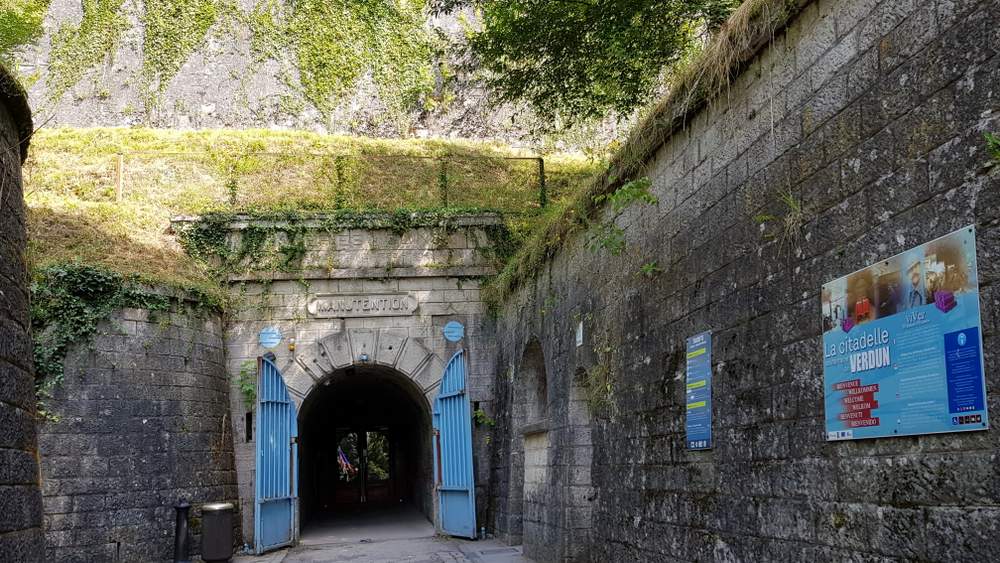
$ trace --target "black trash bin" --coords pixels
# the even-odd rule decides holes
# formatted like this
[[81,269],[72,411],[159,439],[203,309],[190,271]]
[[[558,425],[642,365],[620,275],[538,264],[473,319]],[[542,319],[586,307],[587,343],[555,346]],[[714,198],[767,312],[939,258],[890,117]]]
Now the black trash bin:
[[206,562],[222,562],[229,561],[233,555],[233,514],[234,506],[230,503],[210,503],[202,506],[202,522],[201,557]]

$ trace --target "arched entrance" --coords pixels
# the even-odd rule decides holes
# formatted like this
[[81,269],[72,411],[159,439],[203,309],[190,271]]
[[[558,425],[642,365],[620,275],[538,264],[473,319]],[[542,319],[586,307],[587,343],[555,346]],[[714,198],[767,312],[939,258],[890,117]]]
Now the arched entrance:
[[315,385],[303,402],[299,411],[300,444],[299,491],[303,542],[311,537],[348,535],[360,525],[376,526],[380,523],[407,533],[433,532],[434,508],[434,478],[432,424],[430,406],[423,390],[411,379],[390,366],[366,365],[337,369]]
[[[458,349],[446,364],[420,341],[397,329],[341,329],[299,349],[295,356],[275,359],[279,384],[295,407],[298,434],[288,448],[260,447],[282,443],[282,426],[257,427],[257,482],[271,478],[259,468],[283,467],[289,451],[298,452],[293,458],[292,499],[296,507],[294,521],[277,523],[307,544],[369,538],[417,537],[413,530],[432,535],[436,530],[463,537],[474,537],[476,528],[470,404],[467,398],[465,352]],[[359,535],[359,526],[374,536]]]

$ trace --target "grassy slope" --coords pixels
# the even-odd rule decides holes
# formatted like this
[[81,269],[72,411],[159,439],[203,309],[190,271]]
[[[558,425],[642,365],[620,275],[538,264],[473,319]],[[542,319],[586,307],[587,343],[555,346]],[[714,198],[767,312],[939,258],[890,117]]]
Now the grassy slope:
[[[172,216],[222,210],[263,211],[282,209],[434,209],[446,206],[441,193],[442,165],[448,178],[448,206],[476,207],[533,213],[537,206],[537,161],[503,159],[523,155],[500,145],[462,141],[428,140],[381,140],[289,131],[252,130],[246,131],[215,130],[195,131],[112,128],[40,130],[33,139],[25,171],[25,197],[29,210],[29,261],[33,268],[60,263],[86,263],[177,287],[195,287],[211,291],[217,286],[203,267],[185,255],[167,230]],[[597,167],[583,158],[552,154],[544,160],[550,196],[557,201],[570,196],[592,176]],[[115,201],[117,154],[124,154],[123,199]]]

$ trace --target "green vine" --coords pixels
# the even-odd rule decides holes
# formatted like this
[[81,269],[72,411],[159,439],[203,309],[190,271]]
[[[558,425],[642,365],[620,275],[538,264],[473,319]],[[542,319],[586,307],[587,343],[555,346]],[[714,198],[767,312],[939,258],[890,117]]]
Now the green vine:
[[606,203],[610,204],[613,212],[617,214],[621,212],[626,208],[634,203],[658,204],[658,200],[651,192],[652,184],[648,177],[643,177],[626,183],[611,193],[594,196],[594,202],[599,205]]
[[179,241],[189,255],[212,266],[216,274],[222,276],[241,271],[261,270],[292,271],[300,264],[306,252],[305,238],[306,231],[297,214],[286,213],[281,223],[251,222],[239,231],[238,244],[230,244],[230,223],[246,217],[225,213],[206,214],[196,222],[179,228]]
[[[354,229],[363,230],[387,230],[398,235],[417,228],[432,228],[446,233],[456,229],[456,217],[493,212],[465,207],[434,210],[362,211],[345,209],[310,213],[291,211],[244,213],[215,212],[203,215],[197,221],[178,227],[178,237],[182,246],[189,255],[211,266],[217,276],[225,277],[233,273],[255,271],[294,271],[300,268],[307,251],[306,240],[307,233],[312,230],[334,234]],[[491,243],[490,248],[479,248],[482,253],[499,258],[511,255],[516,245],[503,224],[489,226],[483,229]],[[237,230],[229,226],[235,222],[244,222],[246,226]]]
[[127,25],[122,8],[123,0],[82,0],[83,17],[78,25],[62,24],[52,37],[52,46],[47,81],[52,99],[58,100],[67,91],[79,82],[86,72],[100,64],[115,54],[118,48],[121,36]]
[[299,0],[292,2],[277,0],[262,0],[247,18],[252,33],[251,48],[259,59],[280,59],[288,52],[292,60],[283,61],[295,68],[302,96],[324,115],[329,115],[366,72],[370,72],[382,100],[394,113],[403,113],[429,98],[435,84],[433,61],[435,50],[434,37],[425,29],[424,0],[404,0],[397,2],[352,2],[345,0]]
[[[274,211],[247,213],[216,212],[203,215],[198,220],[175,227],[179,241],[188,255],[208,266],[214,278],[224,280],[236,274],[256,272],[294,272],[312,268],[336,269],[335,261],[329,257],[324,264],[304,264],[307,252],[306,238],[311,231],[334,235],[350,230],[387,230],[399,236],[414,229],[432,228],[439,237],[459,228],[458,218],[474,215],[493,214],[498,212],[476,208],[443,208],[434,210],[417,210],[373,211],[338,209],[327,212]],[[519,240],[506,223],[499,223],[468,228],[468,237],[480,233],[487,239],[476,241],[476,251],[499,269],[516,252]],[[446,268],[453,264],[449,263],[424,264],[429,268]],[[390,263],[386,268],[387,274],[393,267]],[[233,224],[242,222],[242,228]]]
[[30,312],[34,345],[33,349],[37,391],[41,399],[49,397],[51,389],[63,380],[65,355],[71,345],[89,340],[96,332],[99,323],[109,318],[114,311],[124,308],[138,308],[154,311],[166,311],[170,305],[169,297],[153,293],[145,289],[137,279],[90,266],[72,264],[48,266],[35,273],[31,286],[31,305]]
[[43,29],[42,25],[51,0],[6,0],[0,10],[0,62],[11,68],[16,66],[13,62],[13,51],[20,46],[33,42],[43,35]]
[[[596,205],[609,204],[613,213],[617,215],[634,203],[657,204],[658,200],[650,191],[652,184],[648,178],[644,177],[627,183],[610,193],[598,195],[593,198]],[[614,255],[619,255],[624,251],[626,242],[624,229],[615,224],[613,220],[597,224],[587,247],[594,252],[603,249]]]
[[603,223],[596,228],[588,244],[588,249],[592,252],[597,252],[601,249],[607,250],[611,254],[616,256],[621,254],[624,250],[625,246],[625,230],[612,223]]
[[203,44],[208,31],[218,18],[217,0],[146,0],[142,22],[144,27],[143,42],[143,64],[142,71],[146,84],[147,106],[157,105],[160,96],[189,56]]
[[502,269],[517,251],[523,241],[523,235],[518,230],[517,225],[512,225],[510,221],[489,225],[477,226],[476,229],[484,234],[487,245],[477,245],[477,252],[498,269]]

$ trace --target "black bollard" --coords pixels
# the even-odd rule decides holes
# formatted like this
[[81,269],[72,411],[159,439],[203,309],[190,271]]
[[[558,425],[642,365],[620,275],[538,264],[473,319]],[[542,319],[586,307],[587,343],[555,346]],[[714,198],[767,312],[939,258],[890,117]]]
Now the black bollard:
[[190,563],[189,553],[188,522],[189,513],[191,506],[186,500],[181,498],[175,506],[176,514],[175,534],[174,557],[174,563]]

